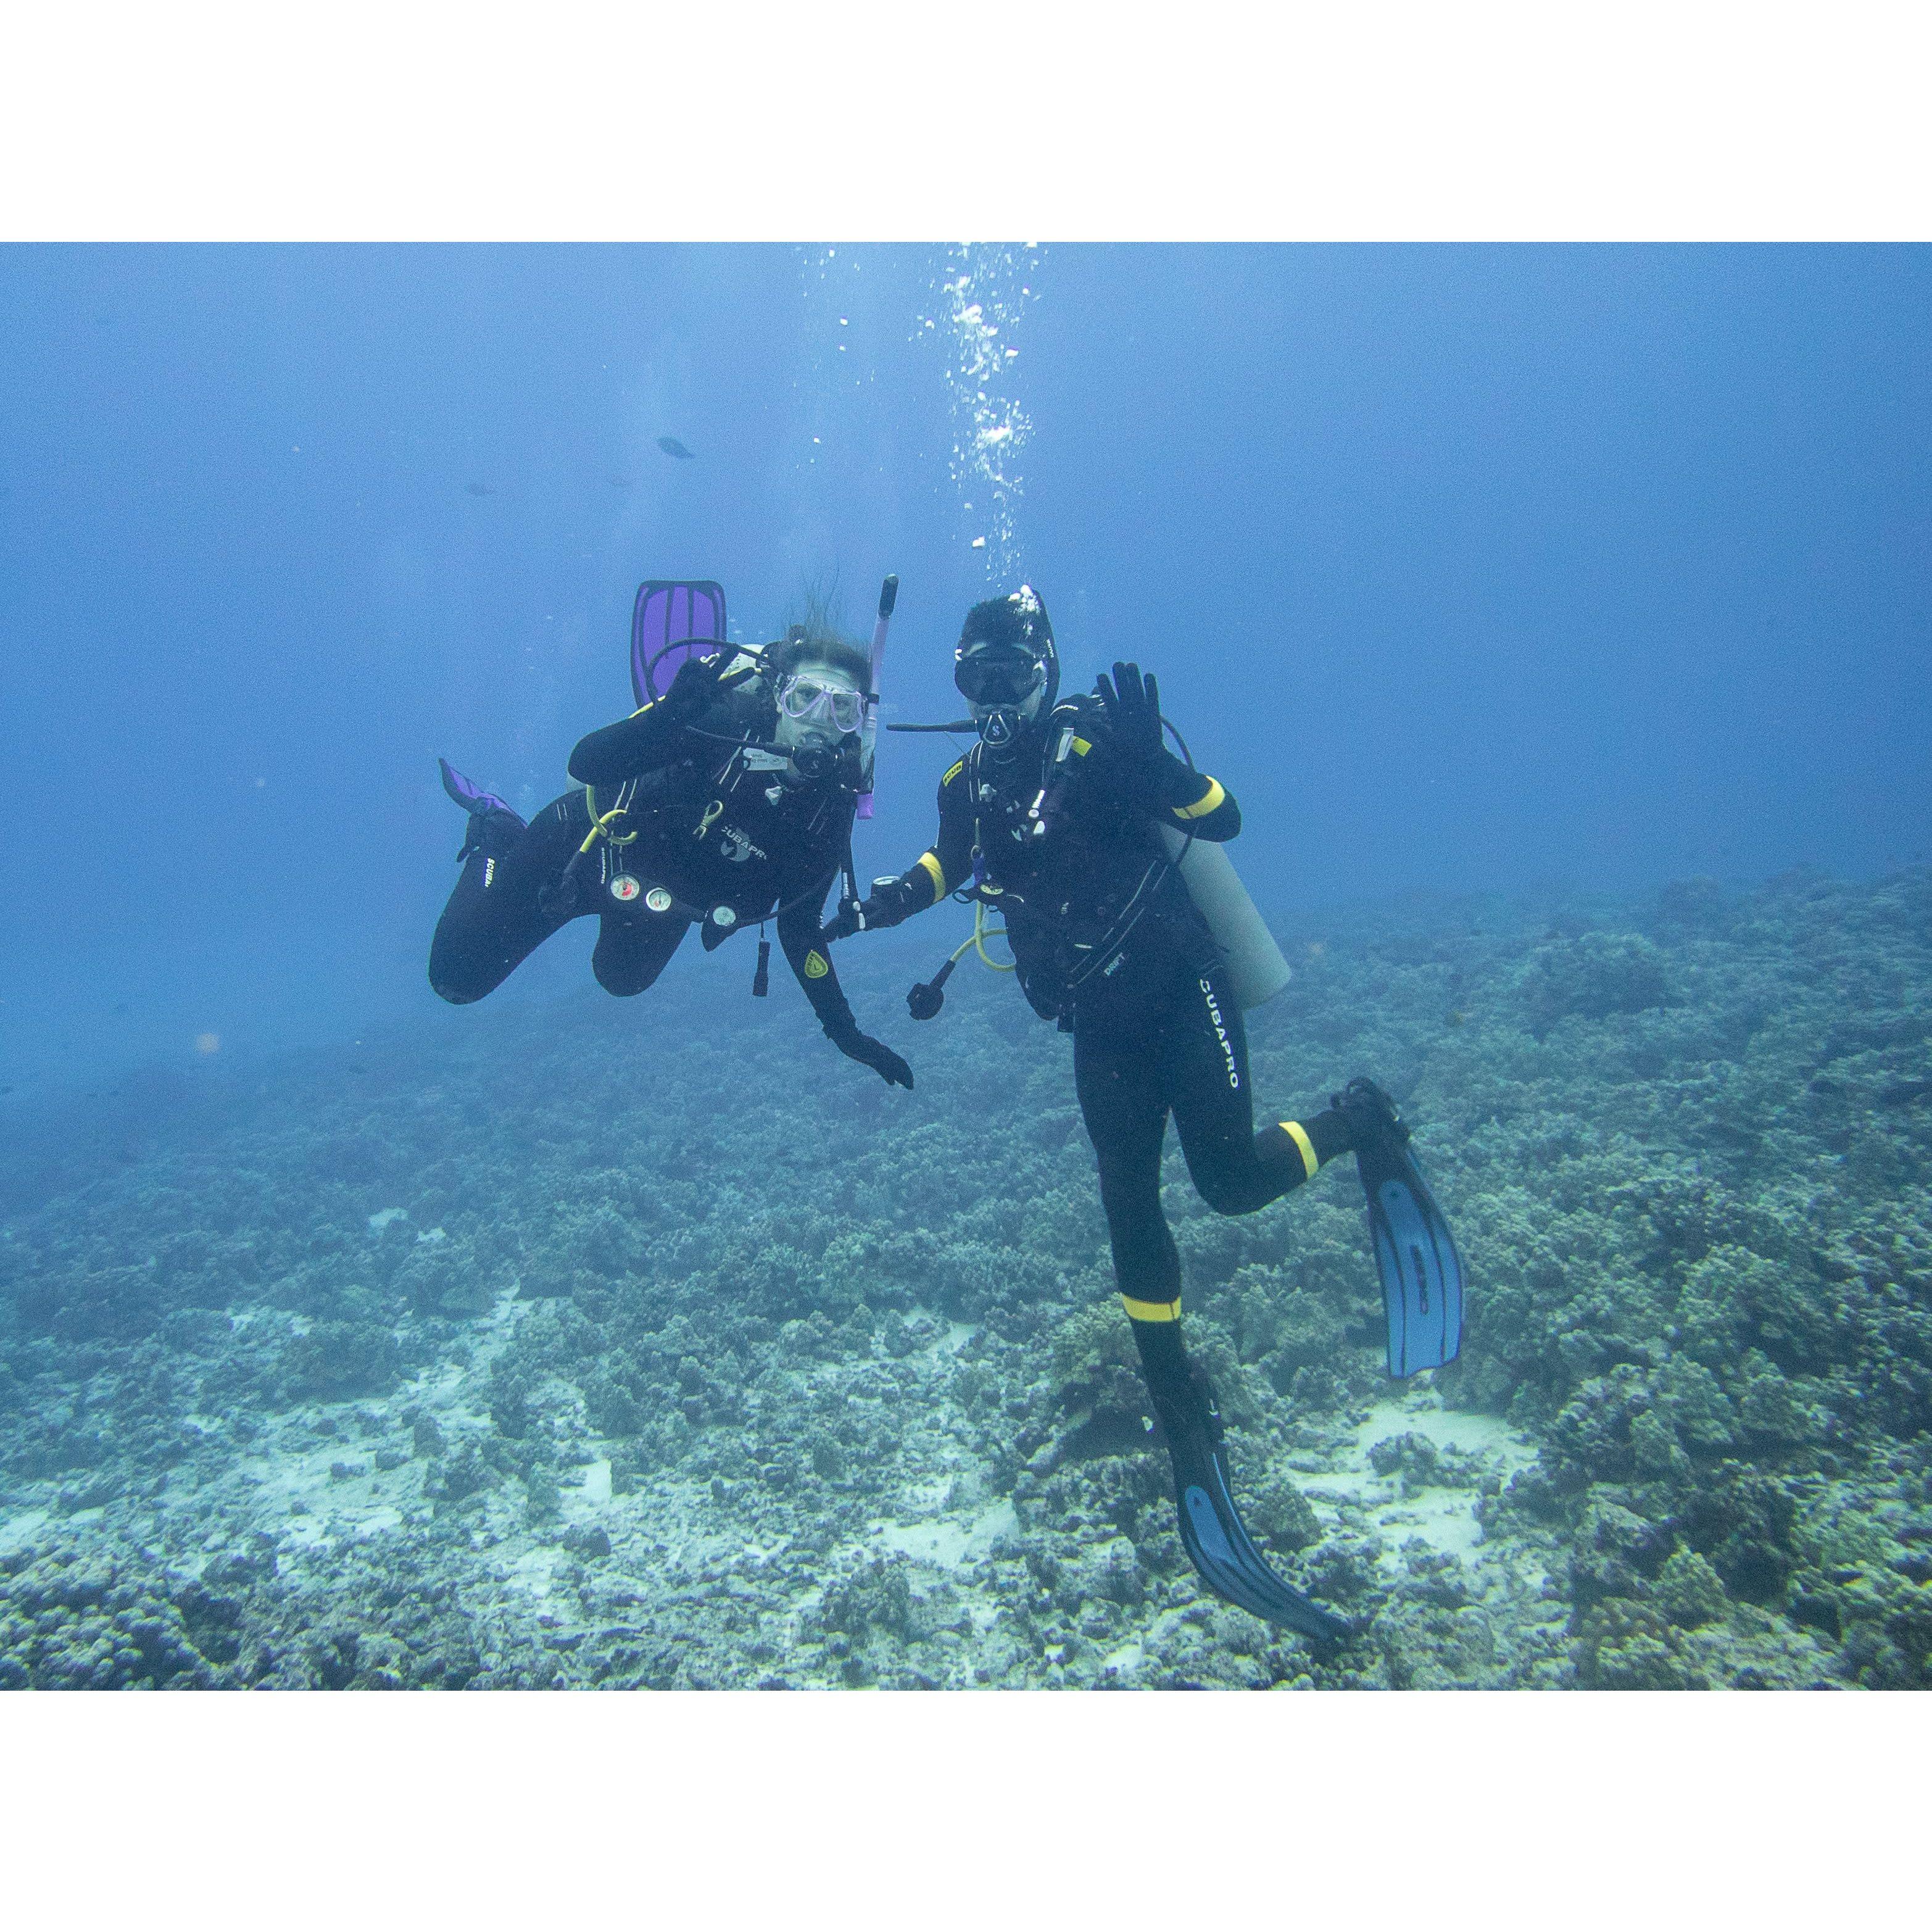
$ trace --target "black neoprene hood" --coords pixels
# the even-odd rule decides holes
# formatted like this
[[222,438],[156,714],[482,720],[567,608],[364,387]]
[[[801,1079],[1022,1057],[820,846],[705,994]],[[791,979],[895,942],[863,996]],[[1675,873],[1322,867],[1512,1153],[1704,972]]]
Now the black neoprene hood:
[[982,601],[968,610],[962,628],[958,650],[962,654],[980,645],[998,645],[1024,652],[1039,660],[1050,657],[1054,648],[1052,628],[1042,602],[1028,589],[1006,596]]
[[968,612],[956,653],[956,682],[959,662],[981,652],[1010,652],[1044,666],[1046,693],[1042,710],[1049,711],[1056,699],[1059,685],[1059,664],[1051,622],[1042,601],[1028,586],[1016,592],[976,603]]

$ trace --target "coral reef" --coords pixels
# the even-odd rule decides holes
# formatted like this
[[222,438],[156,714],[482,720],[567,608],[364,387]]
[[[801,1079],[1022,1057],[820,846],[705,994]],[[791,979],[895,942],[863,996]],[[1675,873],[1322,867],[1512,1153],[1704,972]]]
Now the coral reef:
[[1063,1044],[998,982],[964,980],[935,1026],[894,1022],[903,976],[857,945],[841,957],[857,1006],[914,1058],[917,1092],[889,1093],[827,1052],[794,1000],[719,1004],[718,967],[700,962],[637,1001],[493,1002],[352,1052],[312,1054],[190,1091],[133,1082],[145,1132],[112,1148],[55,1120],[21,1124],[0,1217],[0,1686],[1927,1688],[1932,1657],[1932,874],[1862,885],[1796,874],[1748,892],[1685,881],[1643,900],[1388,908],[1276,922],[1304,970],[1251,1023],[1257,1091],[1285,1113],[1370,1070],[1402,1101],[1471,1264],[1470,1330],[1457,1365],[1397,1388],[1382,1372],[1379,1307],[1349,1162],[1258,1215],[1220,1218],[1194,1196],[1173,1151],[1166,1197],[1186,1267],[1190,1341],[1221,1388],[1238,1487],[1256,1534],[1294,1582],[1355,1620],[1351,1641],[1321,1650],[1210,1597],[1185,1561],[1112,1274]]

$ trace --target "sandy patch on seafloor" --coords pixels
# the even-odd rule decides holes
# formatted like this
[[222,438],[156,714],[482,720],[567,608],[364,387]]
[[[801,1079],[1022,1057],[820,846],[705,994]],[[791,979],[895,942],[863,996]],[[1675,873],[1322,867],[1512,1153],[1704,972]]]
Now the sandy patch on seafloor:
[[1018,1517],[1010,1498],[1003,1498],[970,1515],[909,1524],[880,1525],[872,1539],[877,1546],[947,1570],[962,1568],[989,1555],[997,1539],[1018,1534]]
[[53,1520],[54,1512],[49,1508],[36,1507],[0,1516],[0,1554],[5,1554],[31,1544],[41,1530]]
[[1375,1403],[1340,1444],[1328,1469],[1300,1478],[1301,1487],[1326,1528],[1337,1524],[1374,1531],[1385,1540],[1384,1562],[1394,1562],[1400,1544],[1417,1536],[1436,1550],[1468,1560],[1478,1560],[1486,1537],[1474,1513],[1479,1490],[1432,1484],[1404,1496],[1400,1474],[1378,1474],[1370,1460],[1375,1446],[1404,1433],[1424,1437],[1440,1448],[1474,1460],[1502,1484],[1537,1459],[1534,1446],[1498,1417],[1445,1409],[1434,1393],[1425,1388]]

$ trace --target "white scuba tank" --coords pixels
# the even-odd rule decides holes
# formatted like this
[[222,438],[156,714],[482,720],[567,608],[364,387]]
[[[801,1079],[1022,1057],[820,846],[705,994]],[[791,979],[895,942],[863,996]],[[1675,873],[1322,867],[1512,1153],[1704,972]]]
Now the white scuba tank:
[[1222,844],[1197,838],[1190,841],[1172,826],[1156,822],[1156,827],[1171,860],[1178,860],[1178,869],[1191,899],[1226,956],[1231,989],[1243,1010],[1255,1008],[1282,991],[1292,979],[1292,970],[1248,894]]

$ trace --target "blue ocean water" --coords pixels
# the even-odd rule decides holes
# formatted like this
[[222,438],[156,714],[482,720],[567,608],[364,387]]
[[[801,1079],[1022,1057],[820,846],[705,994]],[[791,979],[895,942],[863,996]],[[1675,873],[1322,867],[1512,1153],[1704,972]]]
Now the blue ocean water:
[[[409,1012],[439,1019],[421,968],[454,834],[432,762],[440,752],[526,806],[554,795],[574,739],[623,710],[628,598],[644,575],[717,577],[744,637],[768,635],[806,583],[836,580],[856,626],[886,570],[903,578],[888,695],[900,718],[950,716],[949,647],[968,602],[1025,577],[1048,601],[1076,683],[1124,655],[1159,668],[1200,756],[1234,773],[1255,828],[1240,856],[1258,894],[1304,905],[1425,890],[1642,884],[1690,872],[1753,879],[1799,862],[1862,876],[1924,856],[1928,829],[1928,260],[1922,250],[1856,248],[18,248],[0,256],[0,730],[14,811],[0,878],[10,917],[0,976],[1,1101],[159,1064],[330,1039]],[[862,870],[897,867],[926,837],[930,746],[889,739]],[[530,985],[581,970],[573,934],[526,970]],[[968,307],[1002,333],[969,384]]]
[[[0,753],[13,784],[0,887],[0,1684],[1761,1687],[1932,1684],[1932,1022],[1928,645],[1932,403],[1922,248],[1111,248],[1019,244],[806,248],[15,248],[0,251]],[[1310,1120],[1351,1074],[1374,1072],[1401,1100],[1471,1268],[1462,1358],[1396,1384],[1351,1159],[1255,1214],[1214,1213],[1170,1147],[1162,1201],[1181,1255],[1190,1348],[1221,1390],[1234,1486],[1267,1558],[1353,1628],[1322,1651],[1210,1597],[1184,1555],[1116,1285],[1065,1041],[969,962],[932,1027],[902,1001],[967,930],[954,909],[838,950],[858,1019],[914,1064],[910,1094],[832,1052],[782,969],[754,1000],[750,945],[683,951],[639,999],[596,990],[586,919],[548,941],[480,1006],[446,1006],[424,970],[466,826],[437,782],[439,754],[529,815],[562,791],[572,744],[630,710],[628,625],[640,578],[719,579],[740,641],[765,642],[815,600],[862,638],[886,572],[901,579],[883,689],[889,722],[956,718],[951,646],[969,604],[1029,583],[1051,609],[1070,692],[1130,658],[1242,812],[1235,861],[1296,970],[1290,992],[1249,1016],[1253,1093]],[[857,874],[899,872],[930,842],[946,738],[884,736]]]

